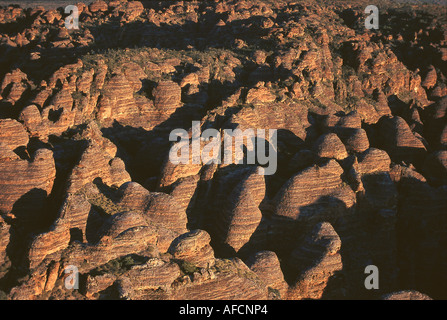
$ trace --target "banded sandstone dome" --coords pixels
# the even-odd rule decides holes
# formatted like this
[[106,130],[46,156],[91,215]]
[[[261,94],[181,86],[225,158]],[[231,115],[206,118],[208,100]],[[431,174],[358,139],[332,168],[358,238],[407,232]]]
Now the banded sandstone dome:
[[[79,3],[79,30],[66,30],[63,8],[0,6],[0,297],[10,299],[351,299],[446,299],[447,235],[447,25],[444,4],[410,5],[380,1],[380,29],[365,30],[365,1],[216,1],[96,1],[90,4]],[[180,128],[191,134],[192,121],[200,121],[200,129],[277,129],[277,171],[274,175],[261,176],[262,164],[174,164],[169,161],[170,131]],[[364,269],[371,264],[380,269],[380,290],[366,290]],[[65,267],[77,266],[82,280],[78,291],[64,288]]]

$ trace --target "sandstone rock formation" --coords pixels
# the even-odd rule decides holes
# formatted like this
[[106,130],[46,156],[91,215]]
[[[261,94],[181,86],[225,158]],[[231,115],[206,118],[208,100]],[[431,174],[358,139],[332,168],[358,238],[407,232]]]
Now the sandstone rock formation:
[[202,230],[194,230],[179,237],[173,241],[169,250],[175,259],[178,259],[192,264],[200,268],[208,268],[214,266],[214,253],[212,248],[210,245],[211,238],[207,232]]
[[314,147],[314,151],[319,157],[326,158],[330,158],[334,159],[339,160],[345,159],[348,155],[345,147],[336,134],[327,134],[321,136],[317,141]]
[[74,168],[68,180],[68,185],[67,192],[74,193],[80,190],[86,183],[93,182],[96,178],[100,178],[105,183],[109,185],[121,186],[125,182],[130,181],[130,175],[126,172],[124,162],[119,158],[112,158],[108,155],[103,153],[103,149],[98,146],[95,142],[91,142],[82,154],[78,164]]
[[433,300],[428,296],[426,295],[416,291],[412,291],[408,290],[406,291],[401,291],[388,294],[384,296],[383,295],[383,300]]
[[240,182],[234,187],[230,194],[219,194],[220,197],[225,197],[225,199],[220,199],[222,207],[219,216],[216,217],[213,224],[215,224],[217,241],[221,242],[225,245],[231,247],[235,252],[239,251],[242,247],[248,243],[262,219],[262,214],[259,208],[265,193],[265,184],[263,176],[258,174],[257,170],[250,170]]
[[383,144],[383,148],[389,153],[391,157],[397,160],[416,161],[425,154],[426,149],[421,140],[414,135],[406,122],[400,117],[394,117],[390,118],[383,118],[379,124],[379,132]]
[[312,231],[306,238],[304,244],[299,248],[293,251],[290,257],[289,265],[299,271],[294,290],[297,290],[294,294],[298,294],[303,298],[317,299],[322,298],[323,294],[330,294],[327,287],[329,280],[335,276],[335,274],[343,269],[343,265],[340,253],[341,241],[338,235],[329,223],[325,222],[316,225]]
[[349,210],[355,203],[355,196],[352,190],[342,181],[340,177],[343,171],[339,164],[335,160],[331,160],[321,167],[317,166],[308,168],[289,179],[276,196],[276,215],[308,223],[320,220],[335,219],[344,215],[349,214]]
[[29,210],[38,206],[42,207],[47,196],[51,193],[54,181],[56,175],[56,171],[52,151],[47,149],[40,149],[36,151],[30,160],[22,159],[7,146],[2,143],[0,146],[0,170],[1,174],[0,189],[2,193],[2,197],[0,201],[0,211],[5,214],[6,213],[16,212],[26,218],[38,219],[40,217],[33,216]]
[[[237,1],[173,2],[99,0],[79,4],[79,29],[65,28],[66,12],[50,3],[28,9],[10,5],[0,6],[0,299],[285,299],[445,299],[447,282],[446,221],[447,145],[447,33],[444,6],[437,1],[405,7],[387,0],[380,2],[381,29],[365,30],[365,1],[343,2]],[[237,148],[213,150],[220,161],[211,162],[190,151],[185,163],[174,163],[169,155],[184,142],[170,138],[173,129],[183,129],[188,143],[195,141],[198,123],[201,135],[214,128],[222,139],[201,137],[198,147],[225,146],[224,132],[237,129],[265,136],[243,142],[242,162],[224,161],[224,155],[235,157]],[[364,288],[365,266],[378,266],[381,282],[378,291]],[[80,290],[67,290],[64,285],[68,265],[79,269],[82,284]],[[265,176],[267,165],[259,156],[264,148],[276,171]]]
[[277,291],[279,294],[279,298],[283,298],[286,297],[288,286],[287,282],[285,281],[283,273],[281,269],[280,263],[277,256],[274,252],[268,251],[260,251],[250,257],[247,263],[251,270],[255,272],[260,279],[270,288]]
[[11,119],[0,119],[0,142],[9,148],[9,149],[14,150],[20,146],[26,147],[29,141],[29,138],[27,132],[21,124],[15,120]]

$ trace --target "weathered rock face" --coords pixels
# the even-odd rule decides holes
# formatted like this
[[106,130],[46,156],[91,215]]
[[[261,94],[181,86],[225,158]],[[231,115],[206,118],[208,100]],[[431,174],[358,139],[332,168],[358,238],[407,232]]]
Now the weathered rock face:
[[159,259],[151,259],[144,265],[134,267],[123,275],[118,281],[118,287],[119,297],[122,299],[138,300],[157,299],[157,290],[169,291],[171,285],[180,275],[180,269],[178,265],[173,263],[167,263]]
[[[189,159],[189,163],[183,164],[184,163],[174,164],[170,159],[170,155],[167,155],[162,165],[158,186],[162,189],[171,186],[175,183],[179,183],[183,179],[194,176],[198,176],[203,166],[202,160],[196,162],[195,160],[193,163],[193,152],[190,152]],[[172,147],[179,146],[175,142]],[[201,143],[201,147],[203,147],[204,143]]]
[[273,94],[268,88],[262,87],[260,88],[254,88],[249,90],[247,94],[246,101],[247,104],[254,103],[254,104],[263,103],[270,103],[275,101],[277,96]]
[[105,222],[100,230],[100,240],[95,244],[82,244],[76,241],[69,247],[63,253],[68,264],[80,266],[80,272],[87,272],[104,264],[111,260],[135,253],[149,253],[157,247],[157,236],[156,227],[147,223],[143,215],[135,212],[122,212],[112,216]]
[[329,280],[335,276],[335,274],[343,269],[343,265],[340,253],[341,241],[338,235],[329,223],[325,222],[316,225],[310,234],[306,237],[302,246],[293,251],[290,257],[289,265],[299,272],[296,281],[295,287],[291,292],[292,295],[298,294],[302,298],[320,299],[325,294],[330,296],[328,285]]
[[170,193],[176,200],[179,205],[184,209],[187,214],[191,213],[191,209],[194,207],[197,196],[196,195],[199,179],[199,175],[194,175],[178,180],[172,185],[172,189]]
[[213,266],[215,262],[214,259],[214,252],[210,244],[211,238],[207,232],[202,230],[195,230],[182,235],[173,241],[169,250],[175,259],[178,259],[192,264],[200,268],[208,268]]
[[224,244],[232,248],[236,252],[246,245],[257,228],[262,218],[262,214],[259,208],[259,206],[264,197],[265,191],[265,184],[263,176],[258,174],[256,170],[251,170],[234,188],[230,194],[225,196],[223,207],[219,217],[216,218],[215,223],[217,230],[216,236]]
[[90,12],[94,13],[100,11],[106,11],[108,10],[108,6],[106,2],[101,0],[97,0],[90,4],[89,7]]
[[186,227],[187,221],[186,210],[178,204],[173,196],[168,194],[157,192],[152,193],[145,189],[140,185],[136,183],[128,183],[121,186],[122,196],[118,203],[118,205],[134,210],[142,211],[150,220],[167,228],[178,234],[184,233],[187,231]]
[[162,81],[155,87],[152,93],[154,100],[154,105],[156,109],[161,111],[166,120],[177,108],[181,106],[181,89],[179,85],[174,82],[170,81]]
[[137,64],[136,63],[128,62],[130,63],[123,64],[122,69],[124,70],[124,74],[131,86],[134,91],[138,91],[142,89],[142,84],[141,80],[145,78],[146,76],[143,69]]
[[348,155],[345,147],[336,134],[325,134],[319,138],[314,146],[314,151],[319,157],[323,158],[327,158],[339,160],[345,159]]
[[[123,12],[123,17],[122,15],[121,21],[123,21],[130,22],[134,20],[142,14],[144,10],[144,7],[142,3],[138,1],[132,1],[130,2],[125,2],[122,6],[118,6],[120,7],[113,9],[116,11],[117,9],[121,12]],[[109,6],[111,6],[110,4],[109,2]]]
[[35,237],[30,246],[29,259],[30,257],[30,268],[33,270],[39,266],[46,259],[60,259],[63,257],[68,264],[78,266],[85,272],[116,258],[121,257],[134,252],[142,252],[152,247],[156,249],[157,237],[157,233],[155,227],[149,225],[141,214],[130,212],[123,212],[112,216],[107,220],[103,224],[99,231],[100,239],[97,243],[91,244],[76,242],[69,246],[70,239],[73,235],[70,232],[75,225],[68,217],[61,218],[47,231]]
[[437,76],[436,69],[431,65],[428,70],[422,83],[421,84],[424,88],[429,89],[430,89],[436,85],[437,80]]
[[[280,128],[284,131],[289,131],[300,140],[304,141],[307,136],[307,130],[310,126],[307,118],[308,112],[302,105],[295,103],[278,103],[261,103],[255,104],[253,108],[246,107],[242,109],[237,113],[231,117],[228,123],[223,126],[229,128],[238,128],[242,130],[258,128],[266,129],[276,129]],[[268,140],[269,136],[266,132],[266,139]],[[297,143],[293,139],[291,142]]]
[[91,142],[83,153],[78,163],[74,168],[68,181],[69,184],[67,192],[74,193],[80,190],[86,183],[93,182],[96,178],[100,178],[105,183],[109,185],[121,186],[123,183],[131,180],[130,175],[126,172],[124,162],[119,158],[112,158],[106,154],[104,154],[102,149],[96,143]]
[[357,129],[361,128],[361,122],[362,120],[360,116],[357,111],[353,111],[349,113],[342,115],[337,114],[333,114],[325,116],[322,122],[324,127],[329,129],[333,129],[334,127],[349,128],[357,128]]
[[23,109],[19,117],[19,119],[23,124],[26,129],[29,133],[31,137],[36,137],[40,139],[45,142],[48,140],[49,128],[47,124],[42,118],[40,111],[36,105],[30,105]]
[[379,132],[384,149],[389,153],[391,157],[397,160],[401,160],[413,162],[424,156],[427,150],[421,140],[414,135],[406,122],[402,118],[397,116],[398,117],[386,118],[381,119],[379,126]]
[[36,151],[31,160],[23,160],[6,145],[0,143],[0,188],[2,196],[0,202],[0,211],[3,213],[15,212],[25,219],[30,218],[37,219],[40,217],[33,216],[28,210],[33,207],[36,211],[43,206],[45,199],[51,192],[56,174],[55,165],[52,152],[47,149],[40,149]]
[[111,78],[110,81],[106,82],[103,88],[103,94],[99,102],[99,107],[98,118],[107,123],[112,123],[113,120],[120,121],[133,118],[138,117],[139,113],[133,94],[134,90],[124,74],[118,73]]
[[366,150],[371,146],[369,142],[368,137],[364,129],[352,128],[336,128],[335,131],[340,138],[343,142],[345,146],[347,151],[356,153],[358,152],[362,152]]
[[280,263],[277,256],[274,252],[270,251],[260,251],[254,255],[249,258],[247,262],[247,266],[265,283],[267,287],[273,289],[272,295],[276,294],[275,289],[279,294],[279,298],[283,298],[286,296],[288,285],[285,281],[283,273],[281,269]]
[[[187,298],[193,300],[201,300],[205,299],[214,300],[230,300],[243,298],[249,300],[267,299],[268,293],[267,288],[251,270],[238,258],[230,260],[217,260],[215,266],[209,270],[198,271],[193,274],[192,280],[185,279],[185,281],[180,283],[176,290],[174,297],[176,299],[183,299]],[[242,296],[235,292],[243,291]]]
[[[63,10],[40,7],[25,10],[12,5],[0,8],[0,293],[11,299],[275,299],[383,298],[400,299],[427,298],[411,288],[435,298],[446,299],[447,237],[446,203],[447,89],[447,33],[443,7],[432,3],[407,9],[386,0],[380,10],[389,27],[372,33],[364,28],[364,5],[335,0],[330,6],[312,2],[269,1],[143,2],[122,0],[96,1],[90,4],[79,3],[79,29],[66,30]],[[193,120],[200,124],[200,133],[213,128],[221,134],[221,141],[200,138],[200,151],[211,141],[224,147],[223,133],[229,129],[266,135],[255,143],[258,155],[253,163],[248,163],[251,141],[244,141],[244,163],[210,163],[189,152],[189,163],[174,164],[169,153],[182,142],[169,139],[173,129],[184,129],[191,144],[194,133]],[[79,268],[83,289],[68,291],[63,284],[67,265]],[[372,264],[380,268],[380,290],[365,290],[365,266]],[[258,156],[263,147],[276,156],[276,171],[264,176],[267,165]],[[235,147],[218,155],[236,155]]]
[[70,235],[67,221],[62,219],[57,221],[49,232],[43,233],[39,235],[34,238],[30,247],[29,257],[30,263],[30,269],[33,269],[39,265],[43,261],[45,257],[54,253],[59,252],[67,247],[69,243],[70,239]]
[[216,242],[220,250],[228,254],[233,253],[250,246],[250,241],[256,241],[253,236],[261,221],[262,217],[260,206],[265,194],[265,181],[263,176],[259,174],[259,168],[252,166],[248,166],[240,169],[236,175],[228,170],[221,173],[213,183],[209,190],[209,199],[207,199],[207,204],[205,220],[205,224],[210,231]]
[[[31,300],[38,296],[42,295],[46,291],[51,291],[51,287],[54,283],[55,278],[57,279],[56,275],[60,275],[60,270],[58,269],[62,266],[58,263],[51,264],[50,262],[45,265],[43,264],[36,269],[28,281],[18,286],[13,288],[10,293],[11,299],[16,300]],[[78,296],[79,300],[82,298]]]
[[77,233],[77,240],[84,241],[86,240],[87,228],[87,222],[92,206],[88,199],[86,195],[81,193],[71,193],[67,195],[61,208],[60,217],[65,220],[66,220],[72,234]]
[[19,69],[16,69],[6,74],[0,86],[1,96],[8,100],[8,101],[14,105],[17,101],[21,99],[22,95],[29,89],[28,76]]
[[12,150],[22,146],[26,147],[29,141],[28,135],[25,129],[20,123],[15,120],[11,119],[0,119],[0,143],[2,143],[8,147]]
[[289,179],[276,196],[275,200],[276,204],[276,209],[275,214],[282,217],[307,223],[315,222],[327,219],[331,220],[349,214],[349,210],[355,203],[355,196],[353,192],[340,178],[343,170],[335,160],[331,160],[321,167],[316,166],[306,169]]
[[417,291],[414,291],[408,290],[406,291],[401,291],[388,294],[383,296],[382,300],[432,300],[430,297]]
[[[358,152],[362,152],[369,148],[370,145],[368,137],[364,129],[362,129],[362,119],[357,111],[353,111],[349,113],[342,115],[335,114],[326,116],[323,120],[322,123],[323,130],[332,132],[338,135],[338,136],[342,141],[347,151],[356,153]],[[340,148],[339,146],[337,150]]]
[[91,122],[87,123],[85,127],[82,131],[77,133],[76,139],[81,140],[90,140],[100,148],[103,150],[104,156],[108,159],[112,159],[116,157],[118,149],[116,145],[108,139],[104,137],[96,122]]
[[358,155],[358,171],[362,174],[368,174],[376,172],[384,172],[390,170],[391,160],[387,153],[381,149],[371,148]]

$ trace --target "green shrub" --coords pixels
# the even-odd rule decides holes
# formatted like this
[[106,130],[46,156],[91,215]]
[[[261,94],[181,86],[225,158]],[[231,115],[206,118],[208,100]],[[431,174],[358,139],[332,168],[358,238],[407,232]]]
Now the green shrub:
[[180,265],[181,270],[187,275],[192,274],[197,271],[198,271],[198,267],[193,264],[193,263],[185,261],[182,261],[182,263]]
[[147,262],[148,258],[143,256],[140,256],[136,254],[132,254],[112,260],[108,261],[107,263],[96,268],[89,273],[94,276],[99,275],[107,274],[120,275],[129,270],[136,265],[141,265]]

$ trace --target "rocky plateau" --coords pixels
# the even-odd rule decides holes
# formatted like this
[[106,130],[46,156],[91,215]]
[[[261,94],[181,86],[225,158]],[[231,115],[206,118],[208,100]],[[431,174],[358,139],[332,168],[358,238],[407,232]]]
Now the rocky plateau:
[[[156,1],[97,0],[91,3],[79,3],[79,29],[66,29],[64,8],[0,6],[0,299],[17,300],[75,299],[184,300],[253,300],[362,299],[408,300],[447,299],[447,8],[445,3],[406,3],[378,0],[380,28],[365,29],[367,1],[292,0]],[[200,129],[277,129],[277,171],[272,175],[260,175],[263,164],[172,163],[169,158],[171,131],[180,127],[191,134],[192,121],[200,121]],[[365,288],[365,267],[375,265],[380,272],[380,287],[376,291]],[[67,267],[75,266],[79,272],[79,289],[66,289]]]

